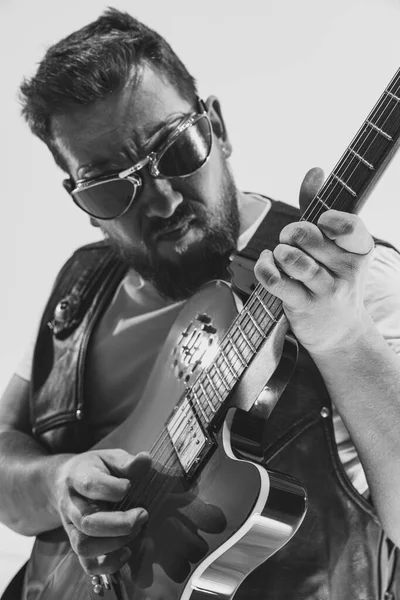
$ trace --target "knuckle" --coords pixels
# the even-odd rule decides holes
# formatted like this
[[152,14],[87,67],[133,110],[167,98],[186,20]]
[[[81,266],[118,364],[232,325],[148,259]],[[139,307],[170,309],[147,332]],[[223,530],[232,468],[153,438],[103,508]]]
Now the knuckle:
[[122,517],[120,525],[120,534],[121,536],[128,535],[128,536],[136,530],[137,521],[135,517],[126,514]]
[[278,256],[277,257],[279,261],[287,265],[292,265],[297,263],[301,261],[303,255],[301,251],[295,247],[287,246],[278,246],[276,250]]
[[259,261],[255,267],[255,274],[257,278],[261,283],[266,284],[273,284],[278,277],[274,274],[269,265]]
[[97,575],[102,573],[102,566],[101,566],[96,558],[80,558],[80,562],[85,572],[89,575]]
[[311,240],[311,235],[310,224],[305,222],[301,222],[303,223],[298,223],[292,224],[290,231],[290,239],[292,243],[298,246],[304,245]]
[[82,495],[87,495],[91,493],[93,489],[93,482],[91,476],[87,474],[83,474],[80,483],[80,487],[82,491]]
[[96,535],[98,532],[98,528],[99,530],[98,524],[91,518],[92,514],[85,514],[81,516],[81,517],[79,525],[80,525],[80,529],[84,534],[89,535]]
[[350,218],[348,217],[344,219],[338,219],[337,226],[337,227],[339,234],[344,235],[350,235],[354,232],[356,228],[356,223]]
[[306,274],[309,278],[313,278],[317,276],[320,273],[321,269],[320,265],[316,262],[312,260],[307,260],[305,265],[304,268]]

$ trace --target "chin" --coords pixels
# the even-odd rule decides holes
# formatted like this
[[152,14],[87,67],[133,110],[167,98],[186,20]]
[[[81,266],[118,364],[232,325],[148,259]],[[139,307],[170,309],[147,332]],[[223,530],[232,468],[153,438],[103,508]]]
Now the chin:
[[174,241],[170,240],[160,240],[157,246],[157,255],[164,260],[170,260],[172,263],[180,260],[182,256],[188,255],[195,257],[197,253],[202,253],[202,243],[205,239],[205,235],[203,231],[199,229],[194,230],[190,230],[183,236],[179,239]]

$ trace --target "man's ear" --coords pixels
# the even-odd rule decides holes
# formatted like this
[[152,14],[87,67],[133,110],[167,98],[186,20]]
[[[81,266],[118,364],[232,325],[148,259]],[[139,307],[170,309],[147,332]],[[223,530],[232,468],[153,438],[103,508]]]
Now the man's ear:
[[205,102],[207,112],[211,122],[214,134],[218,139],[224,156],[227,158],[232,154],[232,147],[225,124],[219,100],[214,96],[209,96]]
[[99,222],[93,217],[90,217],[90,224],[94,227],[99,228],[100,226]]
[[74,184],[71,178],[67,178],[63,180],[62,184],[65,190],[70,194],[72,191],[74,187]]

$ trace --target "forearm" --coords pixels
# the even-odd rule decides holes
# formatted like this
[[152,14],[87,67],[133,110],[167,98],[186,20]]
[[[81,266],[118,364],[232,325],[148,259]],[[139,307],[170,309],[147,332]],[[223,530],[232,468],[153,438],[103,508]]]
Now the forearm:
[[400,359],[381,336],[368,316],[365,316],[362,329],[348,334],[351,341],[344,350],[312,356],[324,379],[331,397],[349,431],[360,458],[366,474],[373,501],[385,530],[394,543],[400,546],[400,508],[398,500],[400,496]]
[[56,506],[55,494],[56,488],[56,476],[58,469],[71,455],[49,455],[36,441],[26,434],[16,430],[4,429],[0,431],[0,521],[18,533],[25,535],[33,535],[59,527],[61,522]]

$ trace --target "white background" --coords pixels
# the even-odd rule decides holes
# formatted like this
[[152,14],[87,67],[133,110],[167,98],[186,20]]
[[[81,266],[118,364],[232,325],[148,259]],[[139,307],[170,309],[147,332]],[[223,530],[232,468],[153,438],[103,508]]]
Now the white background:
[[[151,0],[139,2],[117,1],[112,6],[126,10],[165,36],[197,79],[201,95],[215,94],[220,98],[234,147],[232,163],[238,185],[244,190],[262,192],[296,205],[300,182],[311,166],[320,165],[329,173],[398,67],[400,42],[399,30],[400,0],[245,0]],[[0,304],[1,335],[0,390],[5,387],[35,327],[55,274],[73,249],[98,237],[85,215],[75,207],[61,187],[62,174],[54,164],[46,147],[32,136],[19,114],[17,89],[22,77],[33,73],[46,48],[51,44],[97,17],[107,5],[99,0],[0,0],[1,121]],[[400,159],[397,155],[379,182],[361,214],[372,232],[400,246],[399,218]],[[0,591],[29,551],[31,540],[20,537],[0,526]]]

